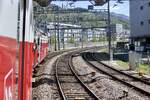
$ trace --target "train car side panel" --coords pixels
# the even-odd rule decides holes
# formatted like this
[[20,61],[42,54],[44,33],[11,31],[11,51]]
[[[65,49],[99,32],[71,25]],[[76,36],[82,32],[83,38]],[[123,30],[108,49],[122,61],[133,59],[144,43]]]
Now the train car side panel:
[[0,70],[0,94],[1,100],[13,100],[15,99],[14,94],[15,88],[15,84],[16,68],[18,68],[17,65],[17,54],[18,50],[17,33],[17,27],[18,9],[18,0],[1,0],[0,3]]

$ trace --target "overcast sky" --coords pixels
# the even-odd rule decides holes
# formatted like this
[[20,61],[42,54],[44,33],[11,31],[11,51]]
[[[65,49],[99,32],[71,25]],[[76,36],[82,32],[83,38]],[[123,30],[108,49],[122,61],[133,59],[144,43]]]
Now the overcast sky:
[[[116,4],[118,5],[114,7],[114,4],[117,2],[112,1],[111,0],[110,5],[111,12],[114,12],[119,14],[123,14],[129,16],[129,1],[124,1],[124,3],[122,4]],[[79,2],[75,2],[74,5],[76,7],[88,8],[89,7],[87,6],[92,4],[88,1],[77,1]],[[64,2],[56,1],[51,3],[56,4],[58,4],[56,5],[62,6],[62,4],[68,7],[71,7],[67,5],[70,5],[68,4],[72,2]],[[103,7],[95,7],[95,9],[96,9],[103,8],[101,9],[106,8],[106,6],[105,4]]]

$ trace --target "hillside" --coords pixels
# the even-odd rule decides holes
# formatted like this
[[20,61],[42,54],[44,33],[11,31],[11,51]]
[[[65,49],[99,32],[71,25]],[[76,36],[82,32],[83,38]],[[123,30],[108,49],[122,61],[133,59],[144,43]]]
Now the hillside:
[[[107,24],[106,20],[107,18],[107,13],[102,11],[101,12],[89,11],[87,9],[81,8],[68,9],[62,8],[56,5],[53,4],[49,5],[46,9],[48,13],[47,15],[47,19],[49,22],[53,22],[59,19],[55,17],[56,15],[60,17],[59,18],[60,23],[65,23],[81,25],[83,27],[92,27],[96,26],[97,27],[106,26]],[[118,23],[123,24],[124,28],[129,29],[129,18],[128,20],[127,16],[122,15],[114,13],[111,13],[111,24],[113,24]],[[57,11],[57,10],[59,9],[59,15]],[[39,6],[36,7],[39,8]]]

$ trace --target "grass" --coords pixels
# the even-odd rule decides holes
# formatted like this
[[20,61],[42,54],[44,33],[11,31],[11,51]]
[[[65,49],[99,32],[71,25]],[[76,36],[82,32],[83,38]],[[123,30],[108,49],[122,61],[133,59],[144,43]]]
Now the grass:
[[[139,68],[138,66],[135,70],[138,72],[147,73],[145,74],[150,74],[150,66],[146,64],[139,64]],[[122,60],[117,60],[116,63],[120,66],[124,68],[128,68],[129,63],[128,62],[120,61]]]
[[128,62],[120,61],[122,60],[117,60],[116,63],[120,66],[124,68],[129,68],[129,66]]
[[[139,64],[139,67],[136,68],[135,71],[144,73],[149,74],[150,74],[150,65],[146,64]],[[125,62],[121,60],[116,60],[116,64],[118,64],[118,66],[122,67],[120,68],[128,69],[129,67],[129,62]],[[107,48],[104,48],[99,51],[104,52],[106,52],[107,54],[108,50]]]
[[139,66],[140,67],[136,68],[136,71],[145,73],[150,74],[150,66],[146,64],[139,64]]
[[104,49],[100,49],[100,52],[104,52],[108,53],[108,49],[106,48],[102,48]]

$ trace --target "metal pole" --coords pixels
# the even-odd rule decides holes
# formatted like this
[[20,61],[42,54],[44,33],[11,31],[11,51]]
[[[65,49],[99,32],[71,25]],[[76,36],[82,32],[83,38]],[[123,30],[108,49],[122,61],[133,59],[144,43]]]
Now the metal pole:
[[150,68],[150,52],[149,50],[147,56],[148,54],[148,64]]
[[57,44],[56,41],[57,43],[56,36],[57,33],[56,28],[56,15],[54,15],[55,25],[54,23],[55,31],[55,51],[57,51]]
[[111,60],[113,59],[113,57],[111,49],[111,33],[110,20],[111,22],[110,17],[110,0],[108,0],[108,7],[107,5],[108,13],[108,34],[107,32],[108,36],[109,48],[110,61]]
[[85,31],[82,31],[82,49],[83,47],[83,32]]
[[58,7],[57,19],[57,36],[58,46],[58,50],[60,50],[60,38],[59,34],[60,36],[59,29],[59,9]]
[[63,49],[65,49],[65,45],[64,36],[65,31],[63,31]]

